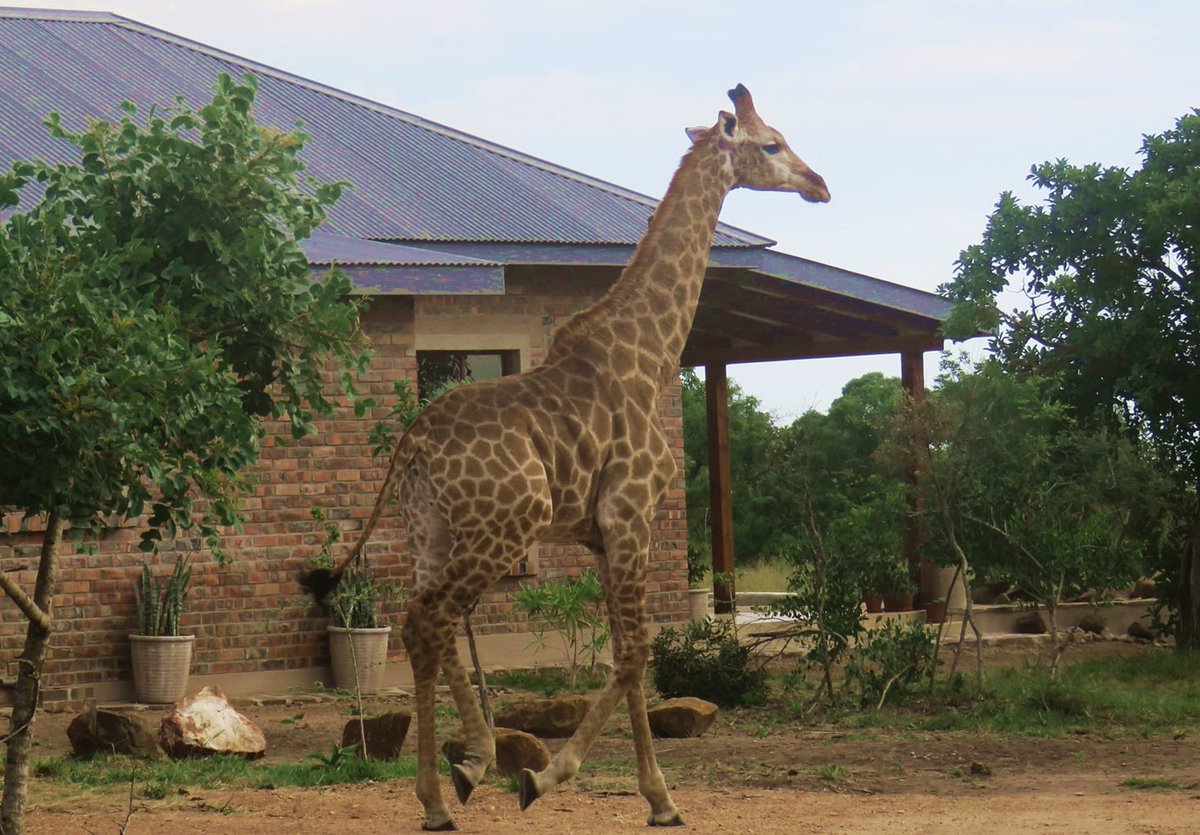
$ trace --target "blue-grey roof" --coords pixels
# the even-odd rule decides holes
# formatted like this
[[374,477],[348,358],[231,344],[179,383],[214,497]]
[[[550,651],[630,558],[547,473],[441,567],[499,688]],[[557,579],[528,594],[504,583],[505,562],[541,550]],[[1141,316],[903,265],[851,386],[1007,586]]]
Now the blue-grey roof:
[[424,248],[361,239],[332,232],[325,228],[319,228],[300,244],[312,266],[319,268],[336,265],[350,276],[358,293],[372,295],[393,294],[502,294],[505,288],[502,263]]
[[[208,101],[217,73],[255,74],[259,80],[257,119],[287,129],[302,121],[313,139],[302,155],[312,175],[323,181],[346,180],[353,184],[329,214],[329,229],[352,237],[406,241],[465,241],[635,243],[644,231],[656,200],[409,114],[121,17],[106,13],[0,8],[0,166],[34,155],[58,162],[70,149],[48,136],[41,123],[49,111],[60,111],[69,127],[81,128],[88,117],[116,119],[124,99],[145,107],[170,105],[179,94],[192,106]],[[724,246],[765,246],[770,240],[722,224],[714,241]]]

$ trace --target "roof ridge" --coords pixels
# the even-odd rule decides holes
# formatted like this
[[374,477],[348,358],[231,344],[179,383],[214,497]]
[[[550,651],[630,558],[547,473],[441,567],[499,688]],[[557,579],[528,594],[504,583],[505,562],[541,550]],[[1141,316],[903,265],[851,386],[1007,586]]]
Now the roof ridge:
[[[477,148],[582,184],[649,208],[655,207],[660,200],[636,191],[482,138],[414,114],[305,77],[258,62],[240,55],[187,38],[166,30],[109,12],[7,7],[0,7],[0,17],[41,19],[110,24],[116,24],[251,70],[285,82],[305,87],[315,92],[407,122],[415,126],[473,146]],[[729,224],[719,223],[718,230],[753,246],[773,246],[776,241]]]

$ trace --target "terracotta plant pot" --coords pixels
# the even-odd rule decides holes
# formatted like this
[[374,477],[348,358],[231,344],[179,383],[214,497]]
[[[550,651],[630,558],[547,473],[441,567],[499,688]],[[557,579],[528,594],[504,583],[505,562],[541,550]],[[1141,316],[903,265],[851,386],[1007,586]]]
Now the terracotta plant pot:
[[911,592],[900,593],[884,596],[884,604],[887,611],[892,612],[904,612],[913,610],[913,596]]
[[946,611],[946,602],[942,600],[926,602],[924,605],[927,623],[941,624],[945,621]]
[[870,594],[866,594],[862,597],[867,613],[879,613],[883,611],[884,603],[882,596]]
[[136,701],[149,704],[163,704],[177,701],[185,696],[190,668],[194,636],[147,636],[130,634],[131,656]]
[[[391,627],[361,628],[350,628],[327,626],[330,643],[330,653],[334,687],[353,692],[357,686],[361,694],[375,694],[382,689],[386,669],[388,644]],[[357,665],[357,679],[355,671]]]

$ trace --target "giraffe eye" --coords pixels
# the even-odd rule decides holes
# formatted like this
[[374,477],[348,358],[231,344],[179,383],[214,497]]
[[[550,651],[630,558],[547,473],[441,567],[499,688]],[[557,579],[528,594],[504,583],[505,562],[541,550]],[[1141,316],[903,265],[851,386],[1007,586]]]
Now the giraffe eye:
[[780,144],[776,143],[771,143],[762,146],[762,150],[769,155],[773,155],[778,153],[781,149]]

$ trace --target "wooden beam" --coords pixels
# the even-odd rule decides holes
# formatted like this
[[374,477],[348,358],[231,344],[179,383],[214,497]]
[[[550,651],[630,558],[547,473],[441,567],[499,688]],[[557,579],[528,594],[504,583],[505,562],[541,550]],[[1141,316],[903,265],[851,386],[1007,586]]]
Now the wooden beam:
[[733,612],[734,586],[734,565],[730,452],[728,428],[728,382],[726,368],[722,363],[705,366],[706,405],[710,494],[710,520],[713,569],[714,611],[719,615]]
[[689,343],[682,354],[681,365],[688,367],[799,359],[826,358],[913,352],[941,351],[945,338],[932,333],[884,338],[871,338],[802,342],[782,342],[768,347],[752,346],[708,347]]
[[[905,478],[909,485],[909,513],[905,527],[903,550],[909,569],[909,573],[918,590],[916,601],[920,604],[931,601],[933,593],[930,580],[932,567],[925,564],[921,553],[922,527],[920,521],[921,503],[916,488],[919,472],[917,465],[916,447],[924,440],[915,434],[908,442],[913,445],[913,452],[905,469]],[[911,408],[919,414],[925,402],[924,357],[920,351],[906,351],[901,354],[901,381]],[[919,420],[915,425],[920,426]]]

